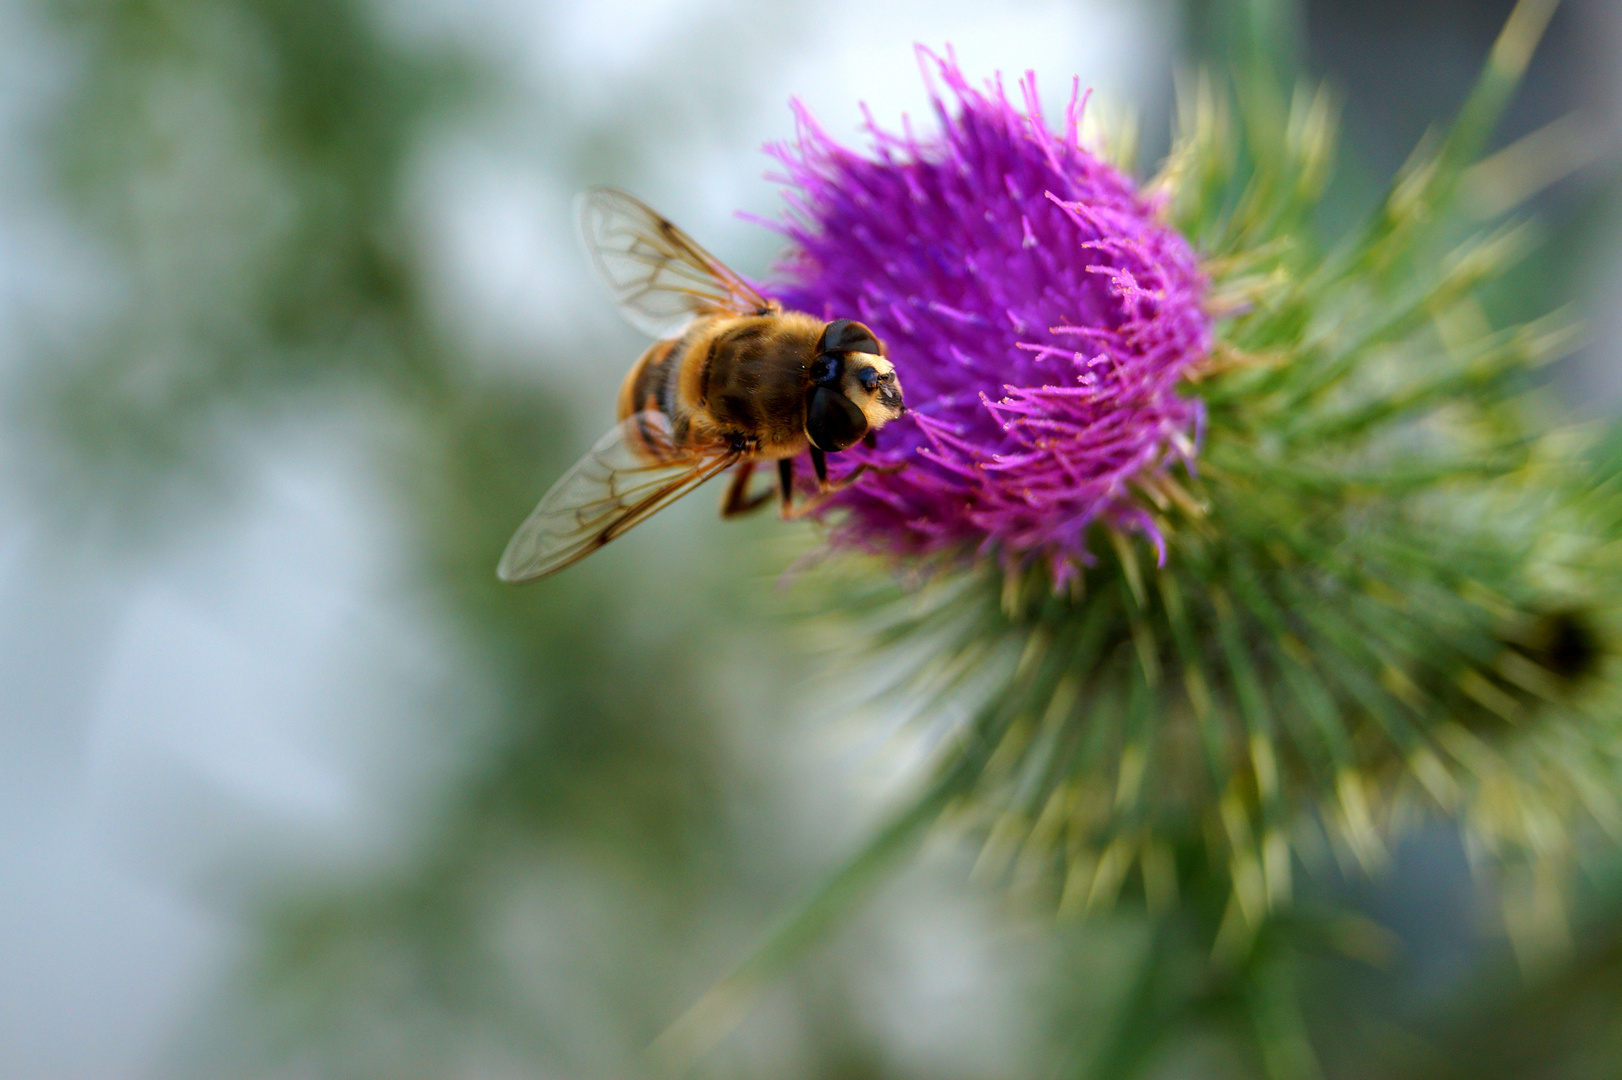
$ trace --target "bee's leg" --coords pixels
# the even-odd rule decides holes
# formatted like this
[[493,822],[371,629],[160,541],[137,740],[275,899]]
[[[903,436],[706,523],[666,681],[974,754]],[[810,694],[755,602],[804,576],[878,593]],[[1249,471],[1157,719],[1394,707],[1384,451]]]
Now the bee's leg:
[[905,468],[905,463],[893,466],[880,466],[869,463],[860,463],[850,472],[835,482],[830,482],[827,475],[825,462],[820,452],[812,448],[813,463],[822,466],[818,471],[820,495],[831,495],[853,486],[861,476],[869,470],[882,474],[891,475],[899,472]]
[[870,467],[861,463],[850,473],[835,482],[828,480],[825,453],[813,447],[810,451],[814,468],[818,475],[819,491],[798,506],[791,505],[792,477],[792,459],[782,459],[779,464],[783,493],[783,499],[781,515],[784,520],[794,520],[812,513],[821,508],[831,497],[848,488]]
[[824,485],[822,492],[826,494],[833,494],[851,487],[861,476],[870,471],[876,474],[885,475],[894,475],[904,471],[907,466],[906,461],[895,465],[883,466],[871,463],[863,463],[841,478],[836,482]]
[[723,518],[738,516],[754,511],[764,504],[773,495],[770,490],[753,497],[747,495],[748,485],[754,469],[754,462],[746,461],[738,465],[722,503],[721,512]]
[[792,458],[779,459],[779,469],[781,504],[780,515],[783,521],[796,520],[815,511],[823,505],[835,490],[828,482],[826,459],[823,451],[813,447],[809,451],[819,482],[819,492],[798,505],[793,503],[793,486],[794,462]]
[[747,485],[753,471],[753,462],[743,462],[736,467],[731,480],[722,499],[721,514],[723,518],[735,516],[745,512]]
[[813,495],[803,502],[791,508],[785,507],[782,516],[783,520],[796,520],[816,512],[820,509],[835,495],[842,491],[846,485],[842,483],[837,486],[831,486]]
[[791,519],[793,514],[794,458],[783,458],[778,460],[779,493],[780,503],[780,515],[785,520]]
[[824,491],[830,494],[839,492],[853,485],[871,466],[865,463],[858,465],[848,474],[841,478],[838,482],[825,485]]
[[877,445],[876,437],[876,433],[870,429],[863,436],[862,441],[864,446],[870,450],[876,449]]

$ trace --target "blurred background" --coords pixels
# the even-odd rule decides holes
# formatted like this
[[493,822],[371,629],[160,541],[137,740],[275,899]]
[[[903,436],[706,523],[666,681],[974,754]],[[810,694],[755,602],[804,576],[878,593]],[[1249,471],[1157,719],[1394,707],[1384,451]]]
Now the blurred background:
[[[907,741],[839,675],[775,583],[815,534],[770,520],[720,526],[711,493],[691,499],[567,574],[521,590],[497,585],[492,569],[509,534],[556,475],[612,422],[613,390],[644,344],[616,316],[572,238],[571,199],[603,182],[634,190],[746,275],[766,273],[775,237],[733,214],[779,212],[761,143],[792,137],[791,94],[857,146],[864,100],[882,125],[930,121],[912,44],[953,45],[971,77],[1033,69],[1055,102],[1076,74],[1111,108],[1136,108],[1145,176],[1166,150],[1174,74],[1223,57],[1226,0],[926,0],[741,3],[734,0],[8,0],[0,3],[0,1080],[173,1077],[634,1077],[650,1072],[643,1049],[853,848],[903,790]],[[705,1076],[982,1078],[1075,1075],[1132,981],[1143,932],[1128,915],[1063,926],[973,882],[966,857],[943,837],[782,979],[698,1071]],[[1540,983],[1509,966],[1488,895],[1449,834],[1415,836],[1383,882],[1323,882],[1370,915],[1365,962],[1325,963],[1302,992],[1330,1076],[1611,1077],[1622,1069],[1622,906],[1599,903],[1579,929],[1581,964]],[[1555,376],[1572,409],[1603,422],[1622,402],[1622,9],[1611,0],[1569,0],[1556,17],[1500,141],[1550,125],[1576,170],[1534,204],[1553,242],[1494,299],[1520,315],[1571,302],[1594,312],[1590,346]],[[1341,89],[1348,137],[1330,217],[1366,208],[1426,129],[1457,108],[1512,4],[1506,0],[1312,0],[1296,12],[1300,71]],[[1253,1076],[1218,1031],[1193,1031],[1150,1064],[1156,1076]]]

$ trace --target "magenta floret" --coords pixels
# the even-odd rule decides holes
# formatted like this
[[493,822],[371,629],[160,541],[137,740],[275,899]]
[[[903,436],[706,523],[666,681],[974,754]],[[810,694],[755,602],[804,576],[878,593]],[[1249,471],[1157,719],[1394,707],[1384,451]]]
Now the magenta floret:
[[772,291],[787,305],[829,318],[859,317],[885,341],[902,379],[910,412],[884,430],[876,452],[853,447],[842,463],[908,464],[895,475],[869,475],[833,502],[848,511],[832,541],[905,556],[957,551],[996,555],[1006,563],[1045,558],[1061,584],[1086,562],[1085,533],[1094,520],[1144,532],[1159,549],[1163,540],[1128,485],[1134,478],[1192,454],[1201,407],[1177,391],[1177,382],[1209,349],[1210,321],[1202,302],[1206,285],[1193,250],[1124,175],[1080,146],[1078,128],[1084,99],[1073,91],[1060,135],[1046,130],[1031,73],[1021,81],[1024,112],[1009,103],[999,80],[981,92],[970,87],[953,60],[919,50],[927,73],[938,70],[957,108],[933,94],[942,132],[928,139],[873,130],[874,159],[837,145],[796,101],[797,141],[768,148],[786,167],[791,213],[776,227],[794,243]]

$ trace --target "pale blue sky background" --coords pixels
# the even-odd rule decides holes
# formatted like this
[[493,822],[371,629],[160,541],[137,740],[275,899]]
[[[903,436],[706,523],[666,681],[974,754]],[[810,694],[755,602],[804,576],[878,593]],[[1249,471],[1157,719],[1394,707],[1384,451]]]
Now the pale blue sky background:
[[[0,1080],[147,1077],[242,945],[234,911],[254,888],[288,868],[385,866],[427,793],[466,764],[423,715],[441,667],[459,662],[458,646],[396,588],[404,571],[373,470],[338,416],[304,415],[243,435],[239,449],[253,479],[248,492],[153,561],[136,552],[124,563],[55,548],[0,469]],[[774,239],[732,213],[776,211],[760,143],[792,137],[789,95],[803,97],[829,129],[859,143],[857,101],[866,100],[882,123],[929,122],[912,44],[951,44],[972,76],[1034,68],[1055,112],[1077,74],[1104,98],[1163,107],[1178,27],[1171,2],[913,0],[526,2],[522,0],[376,0],[376,19],[404,41],[456,40],[502,75],[506,87],[421,144],[406,195],[413,241],[429,250],[437,310],[479,362],[518,368],[576,393],[609,420],[612,390],[641,344],[590,278],[572,235],[570,200],[589,182],[629,186],[746,274],[765,270]],[[20,5],[0,3],[0,398],[21,354],[45,341],[70,351],[119,289],[101,252],[53,207],[30,140],[75,61]],[[932,947],[978,916],[951,897],[929,893],[932,917],[891,920],[895,946],[868,1005],[895,1013],[886,1030],[921,1071],[975,1055],[990,1063],[1023,1033],[996,957]],[[627,126],[643,131],[639,152],[608,175],[583,174],[570,146],[536,137],[540,115],[570,131]],[[853,815],[847,803],[879,788],[871,746],[835,779],[794,778],[806,817]],[[577,342],[578,365],[527,365],[537,342]],[[1616,389],[1619,353],[1602,345],[1594,384]],[[1611,303],[1595,337],[1622,342],[1622,304]],[[1601,291],[1622,299],[1622,279],[1613,268]],[[712,514],[707,499],[672,516]],[[668,545],[683,527],[654,523]],[[1594,31],[1622,36],[1622,16]]]
[[[153,563],[135,552],[124,565],[53,549],[15,491],[0,492],[0,1080],[130,1079],[153,1074],[176,1033],[234,959],[242,937],[231,911],[287,851],[291,866],[384,863],[423,786],[457,765],[412,707],[457,649],[391,588],[401,572],[367,461],[335,417],[305,416],[246,436],[240,449],[254,478],[248,494]],[[509,88],[421,145],[408,196],[416,240],[435,252],[433,290],[445,321],[488,363],[522,365],[529,344],[563,335],[581,342],[581,364],[534,374],[577,389],[609,416],[612,389],[640,346],[588,275],[572,234],[570,200],[588,182],[630,186],[747,273],[764,271],[773,239],[732,212],[776,210],[759,144],[793,136],[787,98],[801,95],[830,129],[859,143],[859,99],[887,123],[928,116],[912,45],[954,43],[967,72],[1036,70],[1057,110],[1073,76],[1120,101],[1160,98],[1176,25],[1169,3],[824,0],[776,4],[683,0],[566,3],[513,0],[377,0],[376,19],[405,40],[455,39],[505,76]],[[63,87],[73,56],[18,5],[0,5],[0,394],[12,359],[46,332],[70,349],[118,289],[100,252],[51,205],[29,135]],[[895,1028],[919,1058],[995,1052],[1009,1021],[998,1017],[981,967],[944,971],[927,921],[907,920],[917,1004]],[[568,126],[647,124],[640,155],[616,175],[582,175],[561,148],[533,137],[537,110],[566,111]],[[942,905],[944,925],[972,916]]]

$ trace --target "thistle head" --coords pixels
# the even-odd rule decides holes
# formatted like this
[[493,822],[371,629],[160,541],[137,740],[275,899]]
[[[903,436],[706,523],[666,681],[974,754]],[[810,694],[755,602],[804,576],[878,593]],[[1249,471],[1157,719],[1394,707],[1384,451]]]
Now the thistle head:
[[1622,800],[1611,794],[1622,751],[1610,719],[1622,690],[1612,658],[1622,623],[1614,573],[1622,532],[1568,438],[1542,430],[1524,404],[1537,366],[1563,354],[1574,338],[1563,316],[1496,326],[1478,291],[1526,251],[1524,230],[1493,227],[1458,211],[1462,176],[1483,145],[1505,71],[1490,64],[1479,96],[1447,139],[1419,153],[1363,228],[1325,245],[1313,224],[1336,138],[1328,94],[1249,86],[1238,109],[1209,81],[1185,88],[1181,131],[1160,177],[1142,189],[1081,143],[1079,93],[1050,131],[1029,75],[1015,105],[997,81],[975,90],[952,61],[922,54],[939,82],[936,134],[874,132],[870,154],[839,147],[800,109],[797,142],[774,149],[791,189],[779,297],[815,315],[860,318],[908,384],[908,412],[845,458],[904,469],[866,477],[834,500],[831,540],[931,574],[853,574],[835,591],[885,643],[915,647],[921,717],[943,749],[927,808],[950,809],[985,840],[981,868],[1048,890],[1061,908],[1087,909],[1135,891],[1150,906],[1223,895],[1218,944],[1238,948],[1288,895],[1299,851],[1333,851],[1351,866],[1377,867],[1396,825],[1419,807],[1455,817],[1478,849],[1548,867],[1570,859],[1573,833],[1548,826],[1585,815],[1622,836]]
[[877,155],[869,158],[839,145],[797,104],[798,139],[771,150],[785,168],[793,211],[778,228],[793,242],[775,291],[786,305],[829,318],[844,312],[861,318],[907,381],[911,408],[873,449],[852,449],[851,462],[906,468],[865,480],[833,501],[843,515],[833,542],[901,556],[994,555],[1010,568],[1042,560],[1062,584],[1090,559],[1085,536],[1095,521],[1163,540],[1135,488],[1142,478],[1193,454],[1202,410],[1177,384],[1210,348],[1211,319],[1202,306],[1206,283],[1192,249],[1126,176],[1083,146],[1078,137],[1084,98],[1073,91],[1059,132],[1049,131],[1031,74],[1022,79],[1018,106],[997,82],[976,90],[951,59],[920,51],[925,70],[945,85],[933,95],[941,130],[929,138],[872,129]]

